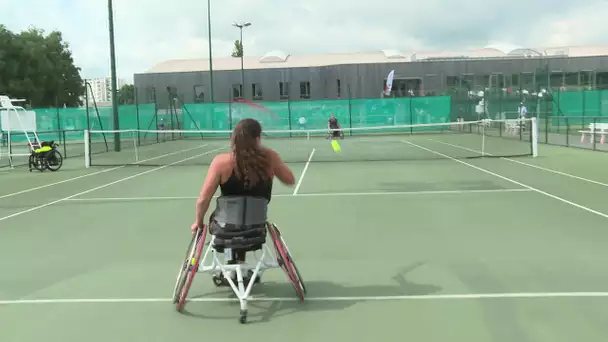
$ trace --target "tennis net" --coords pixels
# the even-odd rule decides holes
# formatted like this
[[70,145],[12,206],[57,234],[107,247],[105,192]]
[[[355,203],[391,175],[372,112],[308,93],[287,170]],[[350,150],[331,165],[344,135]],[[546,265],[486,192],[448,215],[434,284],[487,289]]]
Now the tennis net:
[[[317,162],[343,162],[394,161],[456,158],[536,156],[537,152],[537,125],[534,119],[518,120],[489,120],[428,124],[351,128],[340,129],[341,136],[338,142],[342,149],[338,152],[334,151],[330,142],[328,130],[273,130],[263,132],[262,144],[277,151],[286,162],[294,163]],[[216,154],[229,151],[231,131],[205,130],[94,130],[85,132],[85,166],[159,165],[208,165]],[[116,152],[114,144],[117,140],[121,143],[120,151]]]

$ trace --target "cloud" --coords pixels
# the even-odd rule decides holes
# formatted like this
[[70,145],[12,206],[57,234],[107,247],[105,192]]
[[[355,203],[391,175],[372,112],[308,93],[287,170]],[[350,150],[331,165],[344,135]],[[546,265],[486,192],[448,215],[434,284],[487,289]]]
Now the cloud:
[[[239,38],[239,30],[231,26],[232,21],[249,21],[254,24],[244,30],[245,54],[261,55],[271,50],[279,49],[294,54],[367,51],[393,48],[408,52],[424,50],[458,50],[485,46],[491,43],[534,47],[594,44],[603,43],[608,35],[608,27],[601,16],[608,12],[608,3],[604,0],[580,0],[575,2],[535,1],[513,0],[509,1],[391,0],[376,1],[364,0],[318,0],[296,1],[274,0],[212,0],[212,40],[214,57],[230,56],[234,40]],[[164,0],[114,0],[116,50],[119,77],[131,80],[134,73],[144,72],[160,61],[176,58],[208,58],[207,3],[203,0],[183,0],[168,2]],[[8,27],[14,30],[26,29],[30,25],[47,30],[60,30],[71,46],[76,62],[83,70],[83,77],[101,77],[109,74],[109,39],[106,1],[60,0],[0,0],[0,10]]]

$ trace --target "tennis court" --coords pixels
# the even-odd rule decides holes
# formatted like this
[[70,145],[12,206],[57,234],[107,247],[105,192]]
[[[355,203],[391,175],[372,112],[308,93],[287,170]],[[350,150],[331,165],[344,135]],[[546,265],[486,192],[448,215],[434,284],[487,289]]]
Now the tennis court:
[[194,202],[204,178],[206,166],[215,154],[227,150],[227,141],[220,139],[186,139],[139,147],[136,165],[124,165],[134,157],[134,151],[102,153],[91,156],[91,168],[84,169],[84,160],[69,159],[58,173],[30,173],[22,169],[0,172],[0,307],[0,341],[154,341],[212,339],[255,339],[265,341],[360,341],[380,338],[425,341],[600,341],[608,336],[604,318],[608,313],[608,250],[605,245],[608,238],[608,159],[603,153],[540,144],[538,156],[494,157],[525,154],[529,145],[519,140],[488,136],[483,145],[491,156],[477,158],[478,135],[438,134],[346,136],[340,143],[343,151],[335,153],[326,139],[285,138],[267,140],[289,163],[299,181],[295,188],[275,185],[269,217],[280,226],[308,287],[308,300],[301,305],[281,270],[267,271],[261,284],[254,288],[247,326],[238,324],[238,303],[225,288],[217,289],[208,277],[196,276],[186,314],[178,314],[170,302],[174,281],[190,237],[189,228],[194,216]]

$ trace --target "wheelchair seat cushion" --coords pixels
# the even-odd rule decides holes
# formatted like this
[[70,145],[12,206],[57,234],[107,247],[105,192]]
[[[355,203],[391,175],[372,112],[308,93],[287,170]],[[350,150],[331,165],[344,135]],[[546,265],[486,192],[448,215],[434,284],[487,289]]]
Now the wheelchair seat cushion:
[[52,147],[48,146],[42,146],[42,147],[35,149],[34,152],[40,154],[40,153],[44,153],[48,152],[52,150]]

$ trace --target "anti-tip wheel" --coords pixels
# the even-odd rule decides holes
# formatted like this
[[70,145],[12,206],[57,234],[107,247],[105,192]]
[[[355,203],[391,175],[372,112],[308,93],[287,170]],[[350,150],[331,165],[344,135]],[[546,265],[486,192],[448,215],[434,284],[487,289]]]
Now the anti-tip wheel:
[[213,276],[212,278],[213,282],[216,287],[219,287],[223,285],[223,281],[221,277],[219,276]]
[[239,321],[241,324],[245,324],[247,321],[247,310],[242,310],[240,313]]

